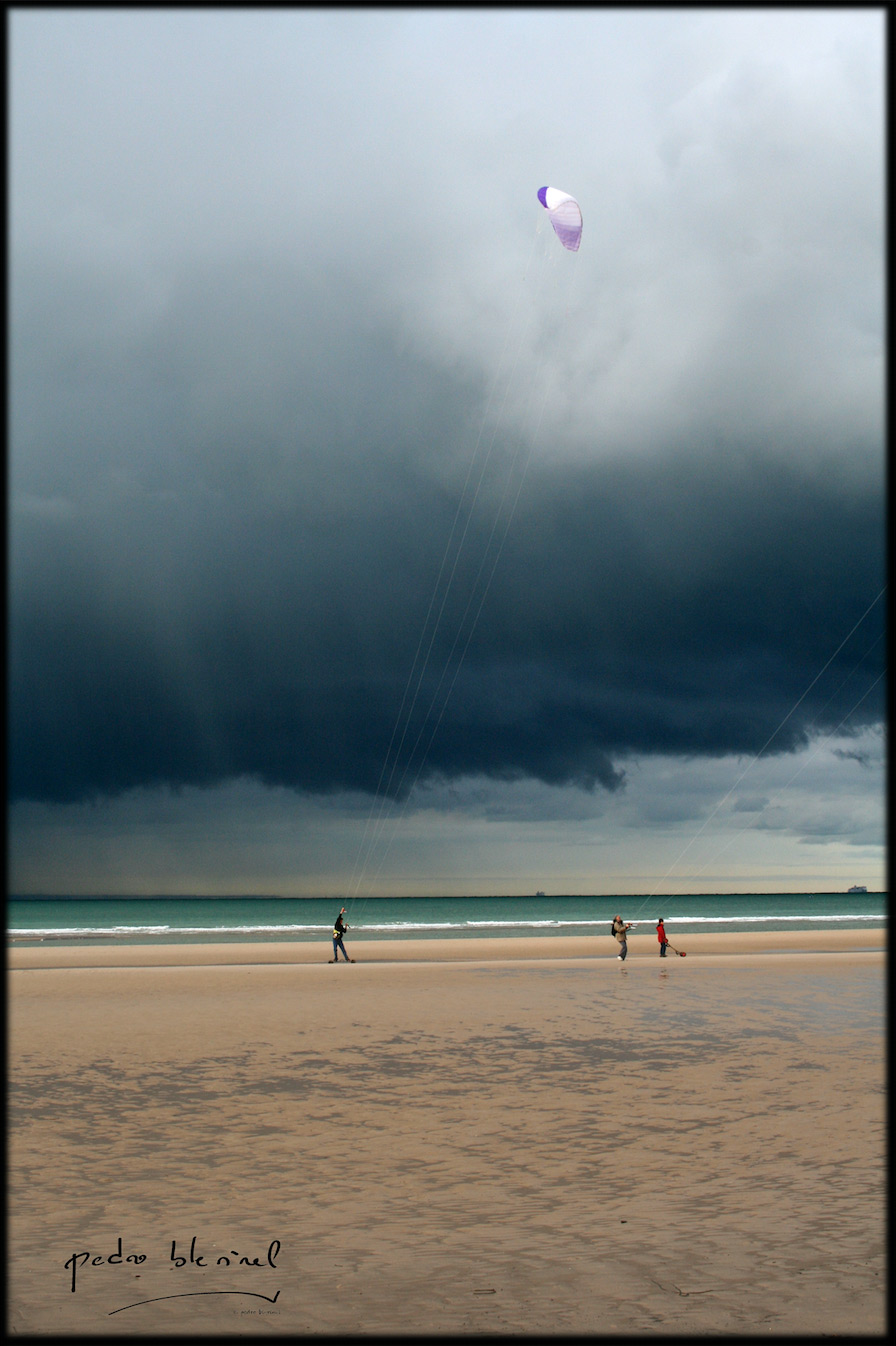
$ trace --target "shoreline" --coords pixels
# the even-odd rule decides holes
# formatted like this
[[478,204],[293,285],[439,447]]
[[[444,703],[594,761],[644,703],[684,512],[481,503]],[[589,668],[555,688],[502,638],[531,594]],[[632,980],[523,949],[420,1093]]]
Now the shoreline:
[[[215,966],[269,964],[311,965],[328,964],[332,953],[331,941],[249,942],[61,945],[48,941],[37,944],[9,944],[6,959],[10,970],[90,967]],[[561,962],[570,960],[614,964],[618,961],[614,942],[607,935],[438,938],[352,941],[350,930],[345,945],[356,964],[422,963]],[[789,931],[701,933],[679,937],[672,931],[671,941],[686,957],[696,960],[816,955],[844,955],[884,958],[887,948],[887,932],[885,928]],[[630,938],[625,967],[649,961],[660,962],[655,934],[646,932]],[[665,961],[672,963],[683,961],[670,949]]]

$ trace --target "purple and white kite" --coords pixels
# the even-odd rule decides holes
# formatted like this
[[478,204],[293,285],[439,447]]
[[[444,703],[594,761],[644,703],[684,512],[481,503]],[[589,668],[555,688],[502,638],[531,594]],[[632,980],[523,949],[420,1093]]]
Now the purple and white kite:
[[538,190],[538,199],[548,212],[553,228],[564,248],[574,252],[578,251],[582,232],[582,215],[578,203],[571,195],[550,186],[545,186]]

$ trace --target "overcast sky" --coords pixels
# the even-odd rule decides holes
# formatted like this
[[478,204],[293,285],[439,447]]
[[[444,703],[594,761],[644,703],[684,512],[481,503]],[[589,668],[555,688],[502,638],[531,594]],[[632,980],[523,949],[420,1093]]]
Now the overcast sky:
[[[357,894],[774,891],[885,888],[884,23],[882,10],[19,10],[9,16],[10,204],[10,887],[13,892]],[[545,184],[574,194],[585,218],[580,252],[562,249],[535,194]]]

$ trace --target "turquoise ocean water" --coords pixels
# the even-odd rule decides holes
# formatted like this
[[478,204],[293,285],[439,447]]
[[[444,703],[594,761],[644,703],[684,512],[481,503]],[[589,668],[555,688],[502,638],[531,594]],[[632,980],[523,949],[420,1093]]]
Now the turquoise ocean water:
[[607,935],[616,912],[654,938],[655,921],[662,915],[672,940],[692,933],[886,927],[887,894],[813,893],[809,894],[677,895],[673,897],[561,896],[430,898],[293,899],[264,897],[12,898],[7,903],[8,939],[17,944],[141,944],[328,940],[340,905],[346,906],[350,940],[437,938],[485,939],[504,936]]

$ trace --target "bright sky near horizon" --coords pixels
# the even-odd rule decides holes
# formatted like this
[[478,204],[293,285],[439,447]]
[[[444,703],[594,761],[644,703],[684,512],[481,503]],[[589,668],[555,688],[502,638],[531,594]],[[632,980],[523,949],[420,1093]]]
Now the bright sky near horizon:
[[[884,418],[884,13],[883,9],[381,10],[12,9],[9,13],[9,891],[23,893],[258,893],[312,895],[781,891],[886,888],[886,528]],[[545,184],[576,196],[585,223],[578,253],[563,250],[536,195]]]

